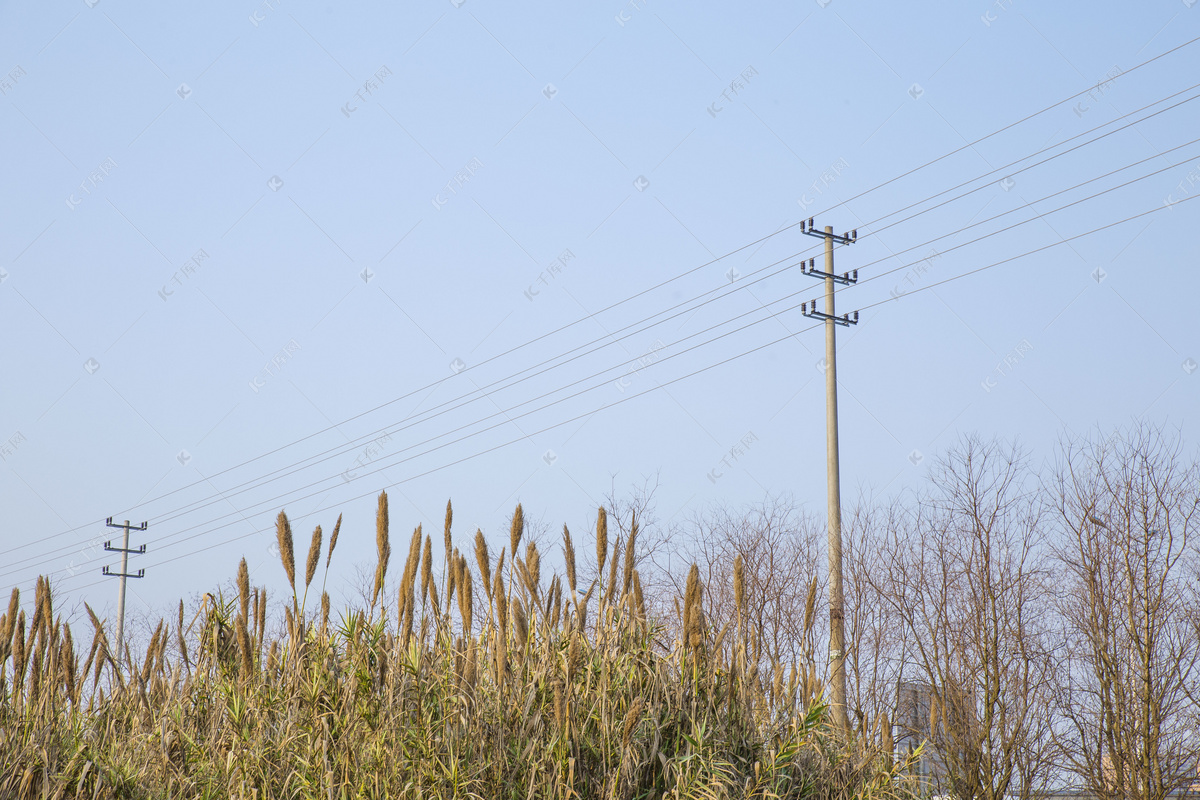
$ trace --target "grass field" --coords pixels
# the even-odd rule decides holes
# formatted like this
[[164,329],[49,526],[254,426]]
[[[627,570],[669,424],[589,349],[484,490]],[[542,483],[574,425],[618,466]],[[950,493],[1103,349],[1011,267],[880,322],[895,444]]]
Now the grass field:
[[[698,570],[693,567],[671,624],[647,617],[640,576],[633,567],[637,533],[609,544],[605,511],[599,512],[594,541],[600,578],[577,586],[575,543],[563,527],[564,576],[543,576],[537,546],[521,546],[525,522],[518,506],[508,546],[493,556],[479,532],[467,556],[452,543],[450,506],[436,569],[431,538],[418,527],[409,540],[399,583],[386,581],[391,549],[386,495],[380,495],[377,522],[378,561],[370,606],[331,613],[329,596],[313,582],[334,556],[341,519],[327,541],[320,527],[313,533],[305,562],[298,564],[290,523],[281,511],[277,523],[279,552],[293,594],[269,609],[266,590],[251,586],[245,561],[238,566],[236,596],[207,595],[200,605],[159,623],[145,653],[118,653],[109,630],[88,607],[92,630],[80,640],[56,612],[48,582],[40,580],[31,610],[22,608],[17,590],[0,622],[0,798],[780,798],[910,798],[907,764],[893,763],[887,719],[844,734],[829,729],[821,671],[813,664],[765,663],[745,622],[739,563],[731,576],[739,609],[731,620],[707,617]],[[304,613],[309,590],[320,594],[320,611]]]

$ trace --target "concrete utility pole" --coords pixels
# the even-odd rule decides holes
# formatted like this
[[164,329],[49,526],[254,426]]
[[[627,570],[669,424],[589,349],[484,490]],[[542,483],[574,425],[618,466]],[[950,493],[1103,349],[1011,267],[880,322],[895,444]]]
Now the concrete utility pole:
[[121,524],[114,524],[110,516],[106,521],[106,525],[111,528],[120,528],[124,530],[122,548],[112,548],[111,541],[105,542],[105,551],[121,552],[121,572],[112,572],[107,565],[102,568],[102,575],[119,577],[118,600],[118,624],[116,637],[117,657],[118,662],[124,655],[124,630],[126,583],[127,578],[144,578],[144,569],[139,569],[136,574],[128,574],[128,557],[130,553],[144,554],[146,550],[145,543],[135,550],[129,548],[130,530],[146,531],[148,523],[144,522],[139,526],[132,526],[128,520]]
[[854,243],[857,237],[856,230],[838,237],[831,226],[826,226],[823,233],[815,230],[810,218],[802,229],[805,234],[823,238],[825,247],[825,271],[815,270],[813,258],[802,269],[807,275],[823,279],[825,292],[825,312],[818,311],[816,299],[812,301],[811,308],[802,303],[802,313],[806,316],[824,320],[826,336],[825,372],[827,413],[827,474],[830,629],[829,658],[830,662],[831,708],[835,726],[845,733],[849,731],[845,669],[845,634],[840,491],[840,469],[838,435],[836,348],[836,325],[858,324],[858,312],[836,317],[834,301],[834,283],[847,285],[857,283],[857,271],[839,276],[833,273],[833,251],[835,242],[846,245]]

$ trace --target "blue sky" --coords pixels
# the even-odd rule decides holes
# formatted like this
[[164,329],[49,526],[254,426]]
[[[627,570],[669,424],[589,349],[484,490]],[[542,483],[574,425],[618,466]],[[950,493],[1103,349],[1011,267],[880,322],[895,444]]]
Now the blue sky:
[[394,538],[421,522],[436,530],[452,497],[459,544],[481,527],[500,547],[505,519],[519,500],[533,518],[586,531],[604,494],[659,475],[658,515],[668,525],[720,501],[740,506],[778,492],[825,513],[823,331],[794,307],[821,289],[794,266],[822,247],[793,226],[805,217],[860,236],[835,254],[837,271],[860,269],[859,283],[838,292],[838,312],[862,309],[860,325],[838,331],[843,488],[845,497],[917,487],[932,458],[963,432],[1022,439],[1039,461],[1052,460],[1058,439],[1145,419],[1193,433],[1200,337],[1194,314],[1200,173],[1196,95],[1200,13],[1190,2],[1032,4],[1014,0],[898,4],[806,0],[738,6],[641,0],[587,4],[453,2],[329,5],[273,0],[213,8],[92,0],[54,5],[0,3],[3,232],[0,238],[0,492],[3,583],[30,587],[37,573],[51,574],[65,596],[111,610],[116,586],[101,575],[106,516],[150,522],[133,598],[152,609],[215,586],[246,556],[255,582],[281,588],[271,521],[285,507],[300,538],[346,515],[332,581],[351,582],[354,564],[373,559],[373,494],[388,486]]

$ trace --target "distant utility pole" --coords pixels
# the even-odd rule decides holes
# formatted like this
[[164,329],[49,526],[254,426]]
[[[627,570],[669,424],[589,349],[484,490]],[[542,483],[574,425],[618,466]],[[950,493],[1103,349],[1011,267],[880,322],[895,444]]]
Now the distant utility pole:
[[838,430],[836,354],[835,337],[836,325],[858,324],[858,312],[836,316],[834,302],[834,283],[849,285],[857,282],[857,270],[840,276],[833,273],[833,250],[835,242],[847,246],[857,240],[857,230],[839,236],[834,234],[832,226],[826,226],[823,233],[815,230],[811,217],[802,228],[802,233],[825,239],[825,271],[815,270],[813,258],[801,272],[824,280],[825,296],[825,311],[818,311],[816,300],[802,306],[802,314],[825,321],[826,343],[825,367],[827,418],[828,551],[829,565],[830,640],[829,644],[831,703],[835,726],[845,733],[849,731],[845,669],[845,636]]
[[118,624],[116,637],[117,655],[118,662],[123,656],[124,648],[124,629],[126,586],[126,578],[144,578],[144,569],[139,569],[136,574],[129,574],[128,569],[128,557],[130,553],[144,554],[146,550],[145,543],[135,550],[129,549],[130,530],[146,531],[148,523],[144,522],[139,526],[134,526],[127,520],[122,524],[114,524],[110,516],[106,521],[106,525],[111,528],[123,528],[123,546],[119,548],[112,547],[111,541],[105,541],[105,551],[121,552],[121,572],[112,572],[107,565],[102,568],[102,575],[119,577],[118,602]]

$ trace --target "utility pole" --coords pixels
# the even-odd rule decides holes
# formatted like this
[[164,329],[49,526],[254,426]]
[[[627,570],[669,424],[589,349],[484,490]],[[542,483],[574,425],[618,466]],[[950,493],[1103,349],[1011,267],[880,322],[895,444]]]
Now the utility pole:
[[124,655],[124,629],[126,586],[127,578],[143,578],[145,569],[139,569],[135,575],[128,572],[128,557],[130,553],[144,554],[146,550],[145,543],[135,550],[130,549],[130,530],[146,531],[148,523],[144,522],[139,526],[132,526],[128,519],[122,524],[114,524],[110,516],[106,521],[106,525],[111,528],[123,528],[123,546],[119,548],[112,547],[111,541],[105,541],[105,551],[121,552],[121,565],[120,572],[112,572],[106,564],[102,569],[102,575],[119,577],[118,600],[118,624],[116,637],[117,655],[118,662]]
[[802,263],[802,272],[824,280],[825,297],[824,312],[818,311],[815,298],[810,307],[802,302],[802,312],[805,316],[824,320],[826,337],[825,365],[827,417],[827,472],[830,629],[829,659],[830,663],[831,707],[835,726],[844,734],[849,732],[845,667],[845,635],[838,429],[836,354],[835,333],[837,324],[847,326],[858,323],[858,312],[836,316],[834,301],[834,283],[849,285],[857,282],[857,271],[836,275],[833,270],[833,251],[835,242],[847,246],[857,240],[857,230],[837,236],[829,225],[822,232],[815,230],[811,217],[802,228],[802,233],[825,239],[825,270],[815,270],[814,259],[810,259],[806,267]]

